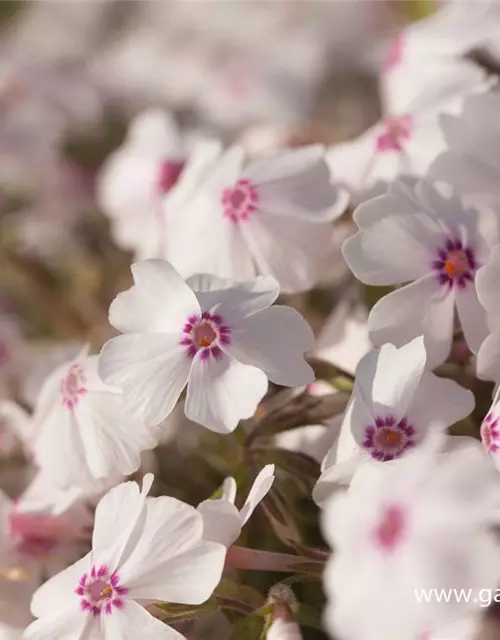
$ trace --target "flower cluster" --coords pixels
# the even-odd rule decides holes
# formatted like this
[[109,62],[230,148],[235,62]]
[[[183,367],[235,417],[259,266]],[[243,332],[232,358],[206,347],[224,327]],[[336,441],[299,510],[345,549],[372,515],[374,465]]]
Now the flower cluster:
[[[188,51],[169,58],[171,76],[159,88],[168,46],[155,37],[128,41],[118,28],[111,50],[90,59],[76,105],[67,104],[67,91],[48,96],[30,113],[33,70],[14,58],[8,65],[29,88],[18,113],[8,102],[21,88],[8,76],[0,86],[0,101],[11,128],[46,125],[47,111],[54,116],[34,160],[54,148],[47,172],[26,181],[34,194],[38,180],[51,195],[39,203],[78,199],[88,216],[61,227],[62,244],[75,263],[62,269],[53,243],[46,252],[10,240],[11,221],[0,239],[0,261],[12,290],[28,282],[22,306],[0,313],[0,632],[29,640],[197,639],[302,640],[308,629],[337,640],[432,640],[476,637],[484,622],[482,601],[466,595],[500,587],[500,129],[499,5],[488,1],[476,6],[452,2],[406,28],[390,43],[379,79],[382,118],[353,140],[332,144],[332,137],[284,118],[283,102],[295,116],[307,112],[296,86],[320,94],[317,78],[327,79],[329,8],[318,9],[310,31],[293,19],[280,31],[284,2],[257,17],[284,63],[264,64],[270,45],[255,34],[247,9],[241,7],[244,25],[210,7],[216,47],[200,36],[208,9],[200,6],[191,18],[186,8],[136,7],[142,27],[166,20]],[[94,123],[120,104],[129,128],[90,172],[76,152],[68,173],[58,171],[63,138],[76,123]],[[113,11],[82,9],[80,27],[105,33]],[[80,68],[100,38],[80,37],[70,30]],[[5,205],[12,219],[17,215],[19,175]],[[278,120],[269,129],[252,126],[263,113]],[[19,324],[17,315],[35,316],[40,305],[42,320]],[[26,336],[50,336],[57,346],[36,343]],[[322,583],[325,602],[316,588],[302,588],[302,583]]]

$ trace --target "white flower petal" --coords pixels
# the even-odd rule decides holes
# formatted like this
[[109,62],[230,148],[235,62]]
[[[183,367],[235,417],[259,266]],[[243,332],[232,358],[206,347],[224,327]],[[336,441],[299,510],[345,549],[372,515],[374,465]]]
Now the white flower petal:
[[256,263],[260,273],[273,275],[279,283],[282,291],[293,293],[309,289],[316,284],[324,267],[335,251],[332,239],[332,226],[326,223],[311,224],[296,218],[272,215],[268,213],[260,215],[258,213],[241,225],[241,231]]
[[177,155],[181,149],[181,143],[178,126],[171,113],[161,109],[155,108],[150,108],[139,114],[132,122],[127,135],[127,143],[132,146],[135,152],[153,155],[162,158],[168,155]]
[[92,480],[84,454],[78,424],[72,411],[65,407],[61,402],[52,406],[52,410],[44,417],[44,422],[37,424],[37,432],[31,444],[31,448],[37,466],[50,477],[55,484],[63,487],[73,485],[85,485],[91,482]]
[[161,433],[155,428],[147,427],[141,422],[133,419],[125,410],[122,396],[108,393],[94,393],[75,407],[75,414],[80,432],[81,441],[85,452],[85,458],[93,477],[100,478],[132,474],[140,465],[140,457],[142,451],[154,448],[157,444]]
[[213,199],[207,194],[200,192],[184,206],[172,213],[166,248],[166,256],[184,278],[200,273],[209,273],[224,278],[231,278],[241,281],[249,280],[257,275],[251,253],[244,238],[239,224],[235,224],[224,216],[223,206],[219,196]]
[[410,215],[394,215],[385,217],[346,240],[342,248],[343,255],[350,269],[359,280],[369,285],[389,285],[411,281],[430,273],[433,257],[432,250],[442,236],[442,232],[432,218],[425,214],[416,212]]
[[79,610],[79,602],[75,592],[82,575],[90,570],[91,564],[91,553],[88,554],[66,569],[55,575],[38,588],[34,594],[31,603],[31,610],[34,616],[41,618],[46,616],[50,617],[55,614],[59,614],[63,616],[67,613],[72,612],[75,608],[73,622],[78,627],[78,617],[86,618]]
[[500,288],[498,284],[500,276],[500,246],[493,248],[489,262],[478,270],[475,280],[479,299],[481,303],[489,314],[500,317]]
[[435,276],[431,275],[420,279],[393,292],[380,299],[371,310],[368,321],[371,341],[379,345],[389,341],[397,346],[401,346],[419,335],[423,335],[427,353],[428,366],[431,368],[443,362],[449,354],[453,335],[454,304],[454,294],[449,292],[440,284]]
[[400,419],[405,415],[421,379],[426,363],[426,353],[423,337],[419,335],[410,342],[398,348],[391,344],[385,344],[379,349],[374,350],[367,354],[360,362],[356,370],[355,394],[359,391],[373,416],[391,414]]
[[151,615],[143,606],[133,601],[126,599],[122,608],[111,615],[106,615],[102,616],[102,637],[106,637],[110,640],[136,640],[141,637],[148,640],[185,640],[185,637],[174,629]]
[[268,383],[266,374],[256,367],[241,363],[231,357],[225,356],[219,360],[212,358],[203,362],[199,353],[195,356],[190,372],[185,410],[186,416],[191,420],[219,433],[227,433],[233,431],[240,420],[250,418],[254,413],[258,404],[267,391]]
[[223,481],[222,488],[222,494],[221,498],[224,500],[229,502],[234,505],[237,491],[237,484],[234,478],[228,477]]
[[478,352],[477,361],[477,370],[478,376],[482,379],[489,380],[500,381],[500,330],[496,330],[484,340]]
[[334,493],[340,489],[344,489],[348,487],[355,473],[366,459],[360,454],[349,459],[334,464],[326,468],[323,472],[313,488],[312,497],[315,503],[322,508],[323,508]]
[[148,599],[189,604],[199,604],[205,601],[219,582],[224,564],[226,550],[222,545],[202,541],[203,523],[202,516],[192,507],[173,498],[162,496],[147,501],[141,536],[123,565],[119,569],[121,582],[129,589],[129,597],[136,599]]
[[95,637],[88,632],[95,623],[94,619],[83,613],[79,608],[79,603],[73,592],[72,595],[76,602],[71,608],[61,611],[57,602],[53,602],[49,613],[44,610],[44,616],[33,622],[26,628],[23,637],[27,640],[46,640],[49,638],[52,640],[83,640],[87,637]]
[[472,352],[477,354],[482,343],[489,333],[486,318],[486,313],[479,301],[474,285],[472,283],[464,289],[456,289],[456,301],[457,311],[461,326],[467,343]]
[[279,294],[279,284],[272,276],[258,276],[253,280],[245,282],[236,282],[230,279],[224,279],[208,274],[201,274],[188,278],[187,282],[196,294],[202,311],[214,311],[223,317],[225,323],[231,325],[240,321],[249,315],[267,308],[275,301]]
[[462,387],[452,380],[440,378],[429,372],[424,372],[407,413],[410,424],[414,424],[417,429],[426,431],[446,428],[469,415],[473,411],[475,404],[474,394],[469,390]]
[[203,540],[210,542],[216,542],[221,544],[228,548],[236,541],[240,534],[242,526],[242,519],[238,510],[233,504],[223,499],[219,500],[206,500],[198,505],[197,510],[203,517]]
[[121,559],[131,535],[135,528],[144,509],[145,501],[153,480],[152,474],[147,474],[144,478],[141,491],[136,482],[129,481],[121,484],[107,492],[100,501],[96,508],[92,541],[93,553],[93,558],[100,557],[105,564],[115,569]]
[[158,333],[131,334],[116,337],[107,342],[102,349],[99,361],[99,374],[109,384],[123,390],[125,405],[138,420],[142,420],[148,425],[157,425],[172,411],[187,381],[192,361],[186,356],[186,348],[179,344],[182,331],[176,334]]
[[347,191],[339,188],[330,182],[330,172],[324,158],[324,148],[318,145],[286,151],[256,160],[244,171],[244,175],[256,184],[259,197],[259,209],[267,213],[297,217],[313,222],[331,220],[340,215],[346,207],[348,200]]
[[184,324],[190,315],[199,313],[199,307],[196,297],[184,281],[168,262],[161,260],[154,260],[150,259],[133,264],[131,268],[135,284],[132,288],[119,294],[111,304],[109,312],[109,320],[114,327],[123,332],[136,332],[153,331],[160,332],[181,331]]
[[274,306],[245,319],[237,328],[233,329],[231,336],[231,345],[224,348],[241,362],[261,368],[272,382],[286,386],[299,386],[311,383],[314,379],[314,373],[305,360],[303,354],[314,346],[314,336],[308,324],[298,312],[291,308],[283,306]]
[[262,501],[269,491],[274,481],[275,466],[272,464],[268,464],[261,470],[255,479],[249,493],[244,505],[240,513],[242,519],[242,523],[245,524],[253,513],[258,504]]

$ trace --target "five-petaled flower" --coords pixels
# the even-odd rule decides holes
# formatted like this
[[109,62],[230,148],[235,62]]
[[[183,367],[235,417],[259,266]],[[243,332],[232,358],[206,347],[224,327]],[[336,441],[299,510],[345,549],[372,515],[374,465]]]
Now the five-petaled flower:
[[207,145],[196,149],[175,189],[164,199],[165,215],[168,232],[164,255],[183,277],[206,272],[222,277],[246,281],[259,274],[275,276],[282,290],[292,292],[308,289],[314,285],[333,250],[331,221],[342,214],[347,204],[347,192],[332,183],[322,147],[315,146],[276,153],[245,163],[243,148],[235,147],[217,155]]
[[83,558],[42,585],[33,596],[31,607],[33,615],[38,619],[27,628],[25,638],[32,640],[41,640],[48,637],[70,635],[75,638],[92,637],[101,639],[122,637],[126,635],[139,636],[146,632],[148,638],[184,638],[178,632],[156,619],[142,605],[155,600],[195,605],[208,599],[219,582],[224,564],[226,550],[223,545],[202,540],[203,524],[202,516],[192,507],[176,499],[168,497],[146,498],[154,477],[149,474],[144,478],[141,492],[135,482],[124,483],[110,490],[99,503],[96,511],[91,551]]
[[312,331],[300,314],[290,307],[270,306],[278,296],[279,287],[272,277],[259,277],[252,281],[239,283],[207,275],[195,276],[185,282],[167,261],[147,260],[132,265],[135,286],[117,296],[110,308],[110,323],[125,334],[112,339],[104,345],[100,358],[99,371],[106,382],[123,390],[126,405],[137,418],[153,425],[160,423],[174,408],[184,388],[188,384],[185,411],[188,418],[217,432],[226,433],[234,430],[240,420],[251,417],[267,390],[268,379],[280,385],[297,386],[310,383],[314,378],[313,372],[302,356],[314,343]]
[[376,197],[357,208],[353,217],[360,230],[343,244],[343,253],[347,263],[358,279],[369,285],[393,285],[401,283],[410,283],[390,293],[378,301],[370,312],[369,321],[370,338],[377,346],[389,341],[399,346],[419,335],[424,334],[430,367],[444,361],[449,354],[455,329],[455,310],[466,340],[471,350],[476,354],[487,333],[486,314],[478,299],[476,289],[476,274],[478,269],[487,262],[495,236],[489,233],[490,215],[467,207],[455,196],[445,197],[429,182],[406,179],[395,182],[386,194]]
[[[443,430],[469,415],[474,408],[474,397],[472,392],[463,388],[453,381],[441,378],[426,370],[426,352],[422,336],[397,349],[390,343],[368,353],[358,364],[354,387],[339,436],[324,459],[322,466],[322,474],[313,491],[313,498],[322,506],[338,484],[348,483],[356,469],[367,460],[382,462],[393,461],[423,443],[428,436]],[[345,447],[352,453],[339,460],[339,438],[346,439],[346,431],[350,432],[355,448]]]

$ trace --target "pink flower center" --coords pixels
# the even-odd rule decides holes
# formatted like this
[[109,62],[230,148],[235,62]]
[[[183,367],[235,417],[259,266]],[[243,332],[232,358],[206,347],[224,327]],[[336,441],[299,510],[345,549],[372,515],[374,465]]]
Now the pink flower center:
[[481,440],[485,448],[492,453],[497,453],[500,449],[500,428],[498,416],[494,412],[489,412],[485,418],[481,426],[480,431]]
[[176,183],[185,166],[185,162],[182,160],[169,159],[164,161],[160,166],[157,181],[158,188],[161,194],[167,193]]
[[404,147],[404,142],[410,138],[412,126],[412,119],[411,115],[407,114],[408,115],[396,116],[385,119],[381,124],[381,131],[376,139],[376,149],[378,153],[383,153],[391,151],[402,152]]
[[471,247],[466,245],[459,238],[448,238],[442,247],[437,252],[437,256],[432,263],[432,268],[437,274],[440,283],[449,287],[457,286],[462,289],[469,283],[473,281],[475,273],[479,266],[476,260],[474,251]]
[[222,317],[218,314],[213,314],[209,312],[203,312],[201,316],[195,315],[189,317],[183,329],[183,336],[180,342],[181,345],[187,347],[186,352],[187,357],[191,359],[201,350],[201,359],[206,361],[211,357],[217,359],[221,359],[224,353],[221,347],[231,344],[231,328],[226,325]]
[[368,450],[373,460],[385,461],[392,460],[398,457],[409,448],[415,446],[417,433],[414,427],[404,418],[397,422],[394,416],[389,415],[375,417],[375,424],[370,424],[365,428],[364,433],[363,447]]
[[86,573],[82,575],[74,592],[80,597],[80,606],[82,611],[87,611],[98,617],[104,608],[105,614],[111,614],[114,608],[120,609],[125,605],[122,597],[128,593],[128,589],[120,585],[117,572],[110,573],[106,565],[102,565],[98,567],[94,565],[91,569],[90,574]]
[[389,505],[384,508],[380,519],[373,533],[374,540],[378,547],[387,552],[393,552],[400,543],[404,536],[407,526],[407,515],[405,509],[399,505]]
[[257,211],[258,193],[256,186],[249,179],[239,179],[233,187],[229,187],[223,190],[221,201],[223,208],[223,215],[235,223],[248,220],[250,215]]
[[83,367],[79,364],[73,364],[68,371],[68,372],[61,382],[60,389],[64,406],[71,410],[75,407],[79,400],[80,396],[84,395],[87,391],[85,385],[86,379]]

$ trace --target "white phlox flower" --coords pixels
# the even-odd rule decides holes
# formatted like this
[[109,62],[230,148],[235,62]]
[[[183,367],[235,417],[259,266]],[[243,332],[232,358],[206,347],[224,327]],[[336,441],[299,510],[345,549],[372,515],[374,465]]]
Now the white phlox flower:
[[436,159],[428,173],[436,180],[441,180],[453,186],[465,199],[477,206],[484,206],[498,211],[500,207],[500,189],[499,185],[500,163],[496,150],[500,137],[500,127],[496,117],[500,104],[500,90],[496,84],[493,90],[483,94],[470,96],[465,100],[461,113],[454,115],[442,115],[441,124],[447,147]]
[[125,142],[108,159],[102,170],[98,186],[98,200],[104,212],[110,219],[113,236],[118,245],[133,252],[138,259],[158,256],[165,233],[164,220],[161,214],[161,204],[165,195],[176,183],[184,167],[186,151],[175,121],[170,114],[159,109],[151,109],[141,113],[132,121]]
[[342,640],[395,640],[402,637],[418,638],[430,630],[446,629],[458,620],[480,611],[478,602],[450,598],[449,602],[419,602],[415,590],[428,589],[471,589],[471,593],[497,586],[500,578],[499,547],[493,528],[498,515],[498,473],[482,449],[475,444],[441,455],[426,451],[413,453],[389,465],[365,465],[355,474],[349,490],[332,498],[323,514],[322,530],[335,552],[326,567],[324,582],[328,603],[324,621],[330,633]]
[[203,518],[193,507],[171,497],[146,498],[154,477],[149,473],[143,480],[142,491],[135,482],[126,482],[110,490],[101,500],[96,510],[91,552],[74,564],[49,580],[36,591],[31,602],[32,613],[38,619],[27,628],[25,637],[32,640],[66,636],[79,640],[88,637],[104,639],[115,639],[121,637],[136,637],[145,634],[152,639],[182,639],[182,635],[152,616],[141,604],[156,601],[197,605],[208,599],[220,580],[225,558],[225,546],[202,540]]
[[259,274],[275,276],[283,291],[292,292],[308,289],[317,282],[321,268],[333,250],[329,222],[342,214],[347,204],[347,193],[332,183],[321,146],[310,146],[266,155],[246,163],[243,147],[233,147],[215,156],[210,150],[195,153],[189,161],[177,186],[164,201],[168,232],[164,255],[184,277],[204,272],[237,280],[248,280]]
[[[455,330],[461,329],[470,350],[476,354],[487,333],[486,314],[477,297],[476,286],[476,271],[489,260],[491,247],[496,244],[498,233],[493,233],[490,212],[476,210],[466,206],[456,195],[444,196],[430,182],[408,179],[395,182],[386,194],[374,198],[359,206],[354,213],[354,219],[359,228],[358,232],[344,243],[342,251],[347,263],[357,278],[366,284],[380,286],[408,283],[380,299],[371,310],[368,321],[370,338],[375,345],[391,342],[399,346],[423,333],[427,350],[429,366],[433,367],[443,362],[449,354]],[[455,325],[455,313],[459,322]]]
[[356,470],[367,460],[386,462],[394,460],[422,444],[428,436],[445,429],[471,413],[475,404],[472,392],[463,388],[452,380],[441,378],[425,370],[426,354],[423,338],[419,337],[399,348],[388,343],[372,351],[361,360],[357,368],[354,387],[337,440],[330,449],[322,463],[322,474],[313,491],[313,499],[322,506],[338,484],[348,484]]
[[481,69],[465,61],[449,61],[446,65],[440,66],[429,63],[434,72],[422,78],[422,68],[426,67],[422,62],[416,73],[402,74],[387,93],[381,119],[355,139],[330,147],[327,153],[327,160],[335,180],[349,188],[356,202],[361,202],[371,195],[385,191],[387,183],[402,175],[414,175],[422,177],[438,154],[447,147],[440,125],[440,114],[459,113],[466,95],[485,91],[491,84]]
[[149,424],[158,424],[172,411],[187,383],[185,413],[189,419],[217,432],[226,433],[234,430],[240,420],[251,417],[267,390],[268,380],[286,386],[299,386],[313,381],[314,373],[302,356],[314,343],[312,331],[299,313],[286,306],[270,306],[277,299],[279,287],[272,277],[259,277],[249,282],[235,282],[209,275],[194,276],[185,282],[167,261],[147,260],[131,265],[135,286],[117,296],[110,308],[110,323],[125,334],[109,340],[102,349],[99,364],[100,375],[106,382],[123,390],[125,403],[130,413]]
[[223,484],[222,493],[220,499],[208,499],[198,505],[197,510],[203,517],[203,539],[220,543],[228,548],[236,541],[240,534],[242,528],[250,518],[255,509],[267,494],[274,481],[274,472],[275,468],[272,463],[264,467],[256,477],[243,506],[240,511],[235,505],[237,486],[233,477],[226,478]]
[[64,487],[79,486],[87,487],[98,486],[102,479],[121,476],[136,471],[140,464],[140,451],[156,447],[160,434],[159,430],[150,427],[135,419],[126,411],[121,390],[103,384],[97,373],[97,356],[88,356],[86,348],[75,359],[57,368],[48,378],[40,392],[33,416],[33,433],[30,444],[36,465],[58,486]]

